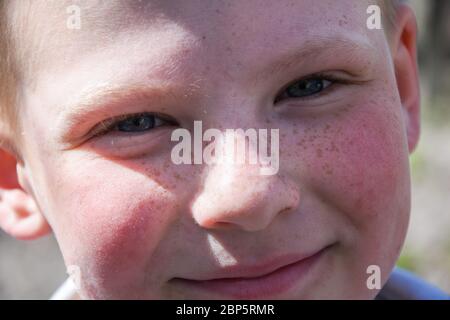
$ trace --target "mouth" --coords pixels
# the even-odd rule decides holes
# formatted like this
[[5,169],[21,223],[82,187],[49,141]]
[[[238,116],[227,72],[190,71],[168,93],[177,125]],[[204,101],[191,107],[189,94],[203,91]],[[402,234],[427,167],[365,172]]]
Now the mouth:
[[298,285],[305,282],[307,276],[318,263],[321,258],[333,245],[329,245],[320,250],[308,255],[299,256],[297,255],[288,255],[276,257],[265,263],[254,266],[233,266],[222,269],[209,278],[200,280],[180,278],[176,278],[172,279],[173,282],[186,286],[191,289],[195,289],[227,298],[236,299],[257,299],[272,298],[287,292]]

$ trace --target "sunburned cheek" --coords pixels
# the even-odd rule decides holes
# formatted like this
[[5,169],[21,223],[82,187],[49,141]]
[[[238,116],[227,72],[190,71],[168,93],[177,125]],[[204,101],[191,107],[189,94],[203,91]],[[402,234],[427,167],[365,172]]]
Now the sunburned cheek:
[[339,234],[342,251],[341,257],[350,275],[360,274],[362,280],[366,275],[367,265],[376,264],[380,266],[384,276],[389,273],[397,258],[405,237],[408,223],[410,206],[410,189],[407,141],[401,112],[394,106],[370,103],[357,108],[349,108],[348,112],[317,123],[313,126],[294,132],[297,154],[290,154],[298,157],[294,162],[298,163],[296,170],[302,183],[317,201],[323,202],[328,209],[326,213],[338,217],[350,227],[335,231]]
[[[296,148],[300,157],[303,179],[321,196],[325,198],[343,211],[352,214],[356,220],[370,216],[374,218],[378,215],[388,214],[408,200],[409,177],[408,156],[406,137],[400,111],[396,111],[395,106],[384,106],[371,102],[361,107],[350,107],[340,115],[332,116],[316,125],[306,129],[297,136]],[[385,207],[391,205],[391,210]]]
[[63,221],[65,233],[61,236],[66,259],[71,264],[79,264],[84,272],[86,281],[97,290],[113,287],[131,286],[135,284],[144,284],[145,268],[152,258],[153,253],[163,237],[170,220],[174,215],[174,200],[171,194],[161,187],[150,178],[119,166],[112,165],[106,166],[100,162],[96,165],[84,166],[83,170],[66,170],[72,172],[72,183],[65,186],[64,194],[69,195],[64,202],[64,216]]

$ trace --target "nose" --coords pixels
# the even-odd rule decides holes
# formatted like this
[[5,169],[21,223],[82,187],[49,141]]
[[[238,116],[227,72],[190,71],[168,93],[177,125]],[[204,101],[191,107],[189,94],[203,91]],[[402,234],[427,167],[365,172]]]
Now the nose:
[[246,160],[245,163],[224,163],[207,166],[204,179],[203,188],[193,201],[191,209],[194,219],[201,227],[209,229],[239,229],[247,231],[259,231],[268,227],[278,214],[285,213],[298,207],[300,197],[297,185],[288,178],[282,178],[281,173],[270,175],[262,175],[258,164],[250,164]]

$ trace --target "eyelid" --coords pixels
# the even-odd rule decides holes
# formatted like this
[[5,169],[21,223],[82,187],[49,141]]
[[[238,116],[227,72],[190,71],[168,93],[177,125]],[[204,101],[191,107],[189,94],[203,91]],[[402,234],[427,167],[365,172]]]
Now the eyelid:
[[310,80],[315,79],[320,79],[327,80],[333,82],[343,83],[344,84],[348,83],[352,83],[355,81],[347,79],[346,80],[345,76],[338,76],[334,73],[330,72],[320,72],[314,74],[299,78],[293,81],[292,81],[285,86],[283,87],[282,91],[286,90],[287,88],[296,83],[300,81]]
[[[111,131],[116,125],[122,121],[135,117],[140,116],[151,116],[163,121],[160,122],[172,123],[173,124],[177,122],[168,116],[157,113],[151,112],[140,112],[136,113],[125,114],[106,119],[97,124],[94,128],[90,130],[87,136],[92,137],[98,137],[106,134]],[[155,125],[155,129],[159,126]]]
[[301,81],[316,79],[320,79],[332,82],[327,88],[318,93],[308,96],[296,98],[285,98],[288,99],[304,100],[317,98],[322,95],[327,93],[331,88],[338,84],[353,84],[358,83],[358,81],[349,79],[344,76],[337,76],[336,73],[347,74],[349,78],[350,76],[348,73],[343,71],[336,71],[332,72],[320,72],[309,75],[302,77],[290,82],[282,88],[276,96],[275,103],[279,102],[283,99],[282,97],[286,90],[291,86]]

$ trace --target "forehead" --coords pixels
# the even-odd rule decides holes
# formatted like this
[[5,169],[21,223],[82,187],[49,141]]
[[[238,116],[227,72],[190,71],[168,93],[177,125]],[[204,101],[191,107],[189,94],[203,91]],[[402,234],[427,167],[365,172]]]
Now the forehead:
[[[43,64],[55,65],[59,60],[54,58],[61,57],[62,63],[66,64],[71,59],[79,61],[82,56],[101,50],[112,49],[113,44],[147,52],[165,49],[168,43],[193,47],[199,43],[207,45],[209,55],[204,54],[203,57],[220,54],[224,51],[230,56],[230,49],[237,49],[236,54],[244,59],[258,52],[273,52],[281,47],[307,40],[313,40],[318,37],[329,38],[345,33],[362,38],[373,38],[374,33],[366,28],[367,10],[368,2],[358,0],[343,0],[339,1],[327,0],[318,1],[310,0],[282,0],[278,1],[250,0],[246,1],[234,0],[213,0],[209,1],[197,0],[180,1],[170,0],[129,0],[125,1],[111,0],[61,1],[52,0],[48,1],[32,1],[33,30],[31,41],[38,42],[39,55]],[[69,29],[66,24],[73,14],[68,9],[75,4],[80,10],[81,29]]]

